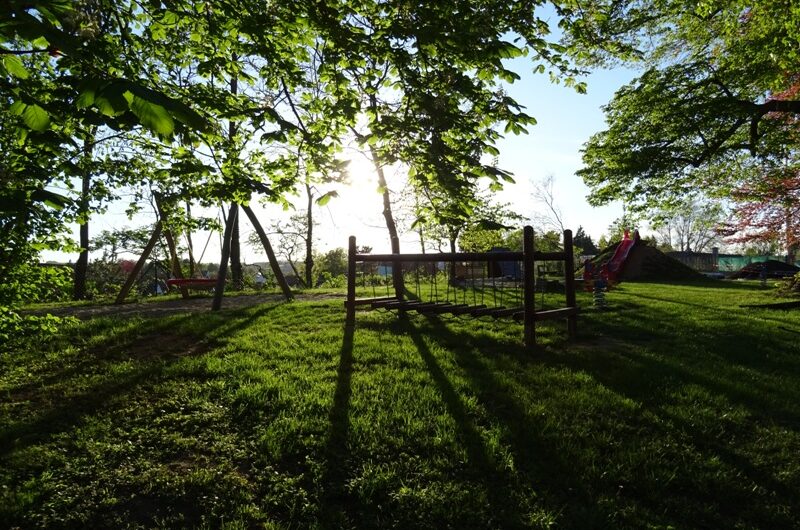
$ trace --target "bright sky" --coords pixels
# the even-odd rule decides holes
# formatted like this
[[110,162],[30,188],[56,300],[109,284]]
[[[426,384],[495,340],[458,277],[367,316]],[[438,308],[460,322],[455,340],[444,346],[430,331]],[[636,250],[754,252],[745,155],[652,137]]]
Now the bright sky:
[[[508,185],[497,196],[497,201],[512,203],[516,212],[528,217],[543,208],[532,198],[533,183],[553,175],[556,201],[562,212],[565,226],[575,231],[580,226],[597,241],[613,220],[623,214],[620,203],[596,209],[589,206],[586,200],[589,190],[575,173],[581,166],[581,146],[592,134],[604,128],[604,118],[600,107],[611,99],[614,92],[634,76],[634,72],[621,69],[596,73],[588,78],[589,94],[581,95],[566,87],[552,84],[546,75],[524,75],[526,68],[521,66],[515,69],[524,77],[508,89],[511,96],[527,108],[526,112],[534,116],[538,122],[527,135],[508,135],[497,144],[500,150],[499,167],[512,171],[517,183]],[[388,237],[382,215],[382,205],[373,170],[365,158],[356,156],[350,167],[353,187],[341,189],[340,197],[331,201],[319,217],[323,222],[320,248],[345,246],[349,235],[356,235],[360,244],[371,245],[376,252],[389,250]],[[401,241],[401,248],[415,252],[420,250],[414,234],[407,234]],[[402,176],[396,176],[388,183],[393,190],[402,185]]]
[[[557,204],[561,209],[565,226],[575,231],[580,225],[596,242],[611,222],[622,214],[621,204],[614,204],[600,208],[590,207],[586,200],[589,190],[575,173],[581,166],[581,147],[592,134],[604,128],[604,118],[600,107],[611,99],[615,91],[634,77],[634,71],[619,69],[597,72],[587,78],[588,94],[577,94],[573,89],[550,83],[548,75],[532,75],[525,58],[515,60],[510,67],[523,77],[508,88],[509,93],[539,122],[527,135],[509,135],[499,142],[499,167],[512,171],[516,180],[496,196],[498,201],[511,203],[519,214],[529,216],[541,208],[532,197],[532,184],[550,175],[554,176],[554,190]],[[353,153],[350,168],[352,186],[338,188],[339,196],[317,211],[316,218],[320,221],[315,244],[320,251],[346,246],[348,235],[355,235],[360,245],[370,245],[376,253],[389,251],[388,237],[382,215],[382,204],[372,166],[363,156]],[[106,229],[143,225],[154,221],[152,214],[142,213],[131,221],[126,218],[124,204],[110,206],[107,213],[93,217],[90,226],[91,237]],[[219,235],[206,233],[195,233],[195,247],[202,247],[209,240],[204,261],[219,261]],[[276,220],[287,219],[291,213],[274,206],[263,207],[253,204],[265,228]],[[243,215],[242,234],[242,254],[244,262],[265,261],[264,254],[245,245],[245,237],[252,229]],[[401,251],[418,252],[419,246],[414,234],[407,234],[401,238]],[[44,260],[73,261],[78,257],[60,253],[45,253]],[[402,175],[388,175],[390,190],[403,186]],[[202,212],[193,210],[193,214],[217,215],[217,211]]]

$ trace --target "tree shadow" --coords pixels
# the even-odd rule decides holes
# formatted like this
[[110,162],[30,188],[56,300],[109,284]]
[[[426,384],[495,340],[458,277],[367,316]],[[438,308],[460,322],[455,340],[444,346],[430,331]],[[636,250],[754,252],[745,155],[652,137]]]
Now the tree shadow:
[[320,501],[321,524],[325,528],[342,528],[348,517],[348,507],[353,503],[345,488],[349,458],[348,437],[350,426],[349,412],[352,387],[354,325],[345,325],[337,370],[337,376],[332,405],[329,414],[329,429],[324,449],[325,467],[321,480],[322,494]]
[[414,324],[404,318],[400,325],[411,339],[438,389],[450,415],[459,429],[459,435],[467,452],[468,462],[473,468],[475,476],[479,477],[485,488],[487,498],[493,513],[504,528],[523,527],[523,518],[518,506],[511,502],[516,496],[512,488],[513,478],[498,467],[497,463],[493,461],[476,425],[470,417],[459,394],[455,389],[444,371],[432,353],[423,336]]
[[[212,320],[205,319],[206,327],[202,330],[206,339],[200,339],[193,329],[192,315],[167,319],[143,319],[141,323],[144,328],[133,334],[127,327],[87,349],[78,363],[65,368],[53,368],[48,375],[39,374],[35,381],[9,389],[5,395],[10,402],[30,403],[29,407],[37,410],[33,417],[5,425],[0,430],[0,457],[30,445],[47,441],[55,435],[77,428],[85,419],[114,406],[114,402],[144,385],[152,385],[162,381],[170,366],[187,356],[201,356],[217,348],[225,337],[240,331],[278,306],[274,305],[258,308],[241,309],[220,314]],[[85,376],[99,376],[96,383],[85,388]],[[65,397],[65,392],[74,387],[83,389],[79,392]],[[19,410],[18,416],[24,414],[24,410]],[[179,377],[173,374],[167,377]]]
[[[712,435],[704,425],[676,416],[667,406],[671,393],[689,385],[706,389],[711,396],[724,396],[728,402],[745,408],[755,415],[751,421],[767,426],[776,424],[797,433],[800,419],[795,405],[800,399],[796,384],[784,388],[773,376],[783,374],[797,375],[797,356],[781,351],[782,341],[766,339],[757,331],[733,323],[724,339],[717,338],[713,346],[728,355],[699,361],[684,353],[676,354],[673,332],[653,324],[676,315],[648,309],[649,323],[642,323],[642,314],[624,311],[621,317],[602,323],[602,335],[623,339],[606,345],[611,349],[585,349],[587,342],[540,350],[529,356],[490,344],[491,340],[473,336],[470,331],[456,331],[432,320],[427,334],[455,354],[460,368],[468,375],[486,409],[509,429],[509,441],[527,477],[578,477],[582,472],[538,439],[536,419],[527,417],[512,389],[492,376],[493,372],[508,371],[508,381],[521,388],[531,385],[525,373],[534,364],[585,374],[615,394],[632,400],[658,421],[646,420],[643,414],[634,415],[623,422],[631,424],[641,423],[637,437],[651,444],[664,437],[677,438],[686,437],[694,449],[711,460],[718,459],[744,479],[736,482],[717,477],[705,485],[723,493],[712,493],[686,476],[682,491],[669,491],[669,502],[686,506],[668,517],[669,524],[689,524],[693,521],[710,526],[744,521],[755,526],[785,527],[798,518],[798,513],[778,513],[770,503],[786,508],[800,505],[800,496],[791,486],[791,479],[777,477],[773,469],[755,462],[729,438]],[[548,478],[555,507],[561,501],[570,503],[563,515],[565,526],[606,526],[610,518],[597,505],[597,491],[591,492],[582,484],[567,479],[552,481]],[[655,517],[663,513],[663,500],[653,493],[632,491],[635,504]],[[703,340],[708,331],[687,318],[672,324],[685,328],[683,340],[688,336]],[[650,353],[625,340],[635,328],[634,337],[642,340],[645,330],[651,331]],[[705,513],[700,498],[717,504],[719,513]],[[763,488],[767,492],[754,502],[748,484]],[[756,372],[759,377],[742,380],[741,365]],[[549,468],[529,464],[545,454]],[[770,359],[759,353],[758,347],[770,349]],[[654,460],[646,465],[656,470],[661,464]],[[749,432],[732,433],[740,438],[750,436]],[[747,422],[731,428],[747,429]],[[598,329],[590,325],[589,334]]]
[[[545,506],[548,512],[559,516],[559,524],[565,527],[596,527],[605,525],[606,515],[597,506],[586,485],[579,480],[580,474],[574,464],[553,448],[551,442],[543,434],[547,429],[543,422],[526,411],[510,387],[495,377],[478,356],[491,352],[493,358],[502,358],[511,364],[531,365],[547,351],[539,346],[527,350],[518,343],[499,343],[490,337],[476,337],[468,332],[454,332],[442,323],[431,317],[421,329],[409,325],[409,332],[433,376],[464,436],[466,443],[473,447],[469,455],[474,457],[477,471],[486,477],[489,489],[494,491],[493,500],[500,505],[515,497],[515,491],[509,489],[510,485],[534,487],[539,502]],[[423,340],[424,334],[455,354],[457,366],[463,370],[478,398],[492,418],[504,428],[506,440],[511,448],[518,475],[512,478],[494,468],[479,435],[463,409],[460,399]],[[516,524],[520,523],[519,514],[509,513]]]

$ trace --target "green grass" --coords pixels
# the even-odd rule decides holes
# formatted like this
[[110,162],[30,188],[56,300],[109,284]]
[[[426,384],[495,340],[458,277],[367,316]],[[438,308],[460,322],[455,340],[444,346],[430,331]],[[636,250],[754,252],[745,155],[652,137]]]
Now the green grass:
[[0,356],[0,520],[10,527],[216,527],[639,528],[798,528],[800,522],[800,312],[738,308],[739,304],[773,302],[771,292],[749,282],[682,285],[628,283],[608,295],[611,311],[583,313],[579,320],[579,341],[566,342],[561,322],[540,327],[537,351],[521,350],[521,328],[517,323],[418,317],[400,319],[392,313],[359,311],[354,333],[345,332],[342,300],[266,304],[246,310],[155,319],[101,319],[70,326],[59,339]]

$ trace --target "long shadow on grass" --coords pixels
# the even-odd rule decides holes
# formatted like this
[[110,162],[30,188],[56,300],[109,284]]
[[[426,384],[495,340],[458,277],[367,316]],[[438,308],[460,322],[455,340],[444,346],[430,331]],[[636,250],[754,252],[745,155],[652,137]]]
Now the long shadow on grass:
[[[440,392],[450,414],[457,424],[474,473],[482,482],[494,515],[502,528],[525,527],[525,515],[520,506],[520,485],[518,479],[509,472],[498,468],[487,448],[478,429],[470,418],[462,400],[428,346],[424,337],[437,334],[422,331],[413,323],[404,320],[404,329],[410,336]],[[480,370],[472,363],[466,363],[467,375],[473,382],[478,383],[481,396],[491,395],[491,399],[485,401],[491,411],[502,410],[504,424],[511,432],[524,458],[514,461],[531,470],[536,477],[567,477],[571,475],[560,460],[536,435],[541,429],[530,423],[517,403],[506,393],[501,384],[484,371]],[[550,505],[550,513],[556,513],[561,508]],[[449,345],[452,350],[460,350]]]
[[[552,448],[552,442],[543,437],[544,426],[525,411],[513,389],[495,377],[481,358],[482,352],[497,352],[513,362],[527,363],[532,359],[542,355],[542,349],[526,350],[520,345],[499,344],[495,339],[466,333],[454,332],[433,316],[423,328],[411,328],[410,334],[428,363],[432,373],[441,372],[426,346],[427,354],[419,347],[424,344],[422,334],[428,336],[455,354],[458,366],[463,369],[478,397],[488,413],[506,429],[515,464],[522,473],[520,480],[529,481],[527,485],[535,488],[539,500],[553,516],[560,515],[559,524],[565,527],[601,527],[606,519],[605,514],[599,510],[584,484],[578,478],[582,475],[573,464]],[[502,495],[512,497],[513,492],[500,490]],[[498,487],[496,481],[488,487]],[[453,415],[461,425],[459,416]]]
[[[572,462],[564,462],[538,437],[536,420],[527,417],[511,387],[492,376],[493,371],[513,370],[508,382],[523,388],[532,384],[527,372],[537,364],[586,374],[617,395],[632,399],[660,420],[654,422],[635,415],[626,420],[643,440],[658,440],[667,435],[688,441],[700,455],[720,461],[740,479],[715,477],[710,463],[686,472],[708,473],[715,478],[702,477],[707,487],[693,483],[687,476],[683,492],[671,491],[673,506],[682,505],[671,517],[683,524],[731,525],[741,523],[753,526],[787,527],[797,518],[796,509],[787,508],[800,504],[799,494],[791,488],[791,478],[779,479],[767,464],[757,464],[743,452],[750,438],[754,443],[758,435],[749,431],[754,423],[733,424],[738,431],[712,432],[714,425],[674,416],[666,406],[674,400],[669,396],[689,384],[707,389],[711,396],[720,396],[755,413],[754,421],[768,426],[773,422],[796,431],[800,421],[795,405],[800,398],[795,384],[782,376],[797,377],[796,355],[787,350],[787,341],[776,337],[765,337],[762,329],[752,328],[735,317],[724,329],[679,313],[641,307],[636,310],[624,309],[612,315],[598,315],[596,322],[581,325],[583,335],[599,334],[616,339],[596,349],[568,346],[561,351],[550,349],[527,355],[516,349],[499,346],[495,340],[466,331],[454,331],[434,318],[425,332],[457,355],[458,364],[470,378],[488,412],[508,427],[516,459],[529,478],[547,477],[558,505],[567,491],[572,492],[564,517],[566,526],[610,524],[584,486],[568,479],[582,475]],[[634,484],[635,503],[654,517],[665,509],[666,504],[656,494],[636,493]],[[757,500],[747,486],[755,484],[767,491]],[[708,512],[706,502],[717,505],[719,513]],[[771,464],[780,467],[780,456],[775,456]],[[689,409],[701,411],[702,404],[692,404]],[[635,343],[647,341],[646,349]],[[745,378],[742,366],[750,372]]]
[[[639,401],[656,403],[661,400],[660,390],[681,382],[701,386],[757,413],[788,425],[800,426],[800,417],[796,405],[800,400],[800,392],[796,384],[786,384],[785,378],[800,379],[800,356],[792,352],[790,342],[765,333],[746,320],[729,313],[728,320],[720,323],[696,322],[691,317],[683,318],[677,313],[649,307],[643,310],[617,312],[614,319],[607,319],[589,326],[591,332],[621,340],[621,351],[611,359],[587,357],[575,358],[582,368],[607,379],[606,383],[624,389],[623,393]],[[646,343],[646,351],[630,347],[632,343]],[[609,360],[615,364],[615,370],[607,370]]]
[[347,472],[348,450],[347,438],[350,426],[349,417],[350,400],[352,392],[351,386],[353,359],[353,347],[354,327],[345,325],[337,370],[337,380],[331,409],[329,415],[330,426],[324,451],[326,463],[322,481],[323,494],[320,509],[322,526],[326,528],[341,528],[346,516],[346,509],[350,500],[345,490],[345,483]]
[[[650,308],[601,325],[603,335],[623,338],[632,331],[638,335],[649,333],[653,339],[645,352],[621,342],[614,352],[600,352],[596,355],[561,356],[558,364],[587,372],[606,388],[641,403],[646,410],[658,417],[676,433],[685,436],[699,453],[722,462],[737,473],[737,480],[724,482],[721,478],[714,489],[724,492],[716,497],[719,507],[717,516],[728,516],[731,526],[738,516],[750,518],[749,524],[754,526],[779,527],[792,526],[787,521],[798,517],[797,513],[788,516],[765,502],[791,507],[800,505],[800,495],[790,484],[791,478],[780,479],[769,470],[770,465],[781,465],[779,453],[775,453],[774,461],[758,465],[743,453],[750,442],[762,445],[754,428],[776,424],[796,433],[800,430],[800,417],[796,405],[800,397],[797,388],[797,357],[788,350],[786,342],[760,333],[735,317],[720,333],[710,336],[708,328],[677,315]],[[749,411],[752,416],[739,423],[726,422],[721,411],[715,411],[717,396]],[[690,386],[705,389],[711,397],[711,403],[675,404],[675,394]],[[667,320],[684,329],[676,342],[675,332],[656,325]],[[754,507],[752,483],[767,492]],[[702,419],[704,412],[721,415],[717,422]],[[684,351],[681,342],[692,344],[697,349]],[[697,510],[697,521],[710,517]],[[690,416],[683,417],[671,411],[678,409]],[[708,492],[697,491],[697,498],[708,496]],[[739,514],[748,506],[747,516]]]
[[470,418],[459,395],[433,355],[419,330],[407,320],[403,318],[404,328],[413,341],[431,376],[437,386],[450,414],[456,422],[465,445],[470,463],[475,467],[476,475],[487,481],[484,485],[493,510],[504,525],[521,526],[521,515],[516,513],[517,507],[508,504],[514,497],[508,486],[511,481],[493,463],[478,430]]
[[[4,456],[19,448],[46,440],[59,433],[67,431],[80,425],[83,419],[111,406],[118,400],[145,384],[152,385],[162,380],[162,376],[169,366],[180,360],[182,352],[175,350],[176,343],[164,343],[164,334],[168,332],[179,347],[192,345],[191,355],[196,356],[205,354],[219,344],[220,339],[241,330],[277,306],[269,306],[255,310],[243,310],[215,316],[218,320],[202,330],[210,340],[202,341],[192,332],[192,316],[168,320],[144,319],[141,324],[147,328],[147,332],[121,337],[113,335],[105,342],[95,345],[86,352],[85,359],[77,365],[40,378],[34,382],[9,391],[9,399],[16,401],[31,401],[34,407],[43,402],[57,404],[38,413],[32,418],[13,423],[0,430],[0,456]],[[73,384],[79,387],[87,376],[102,380],[65,399],[63,395]],[[117,368],[132,361],[129,368],[119,371]],[[253,312],[245,318],[240,318],[248,311]],[[122,332],[130,331],[124,327]]]

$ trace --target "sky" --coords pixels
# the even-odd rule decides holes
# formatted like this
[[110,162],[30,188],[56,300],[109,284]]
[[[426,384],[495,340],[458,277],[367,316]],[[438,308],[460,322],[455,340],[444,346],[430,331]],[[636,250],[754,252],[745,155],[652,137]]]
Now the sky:
[[[537,124],[529,128],[529,134],[517,136],[509,133],[499,143],[499,167],[512,172],[516,182],[495,195],[498,202],[510,202],[516,212],[528,218],[544,208],[532,198],[533,185],[550,175],[554,177],[554,193],[557,205],[561,210],[565,226],[575,231],[580,225],[596,242],[616,217],[622,216],[622,206],[618,203],[598,208],[590,207],[586,200],[589,190],[575,173],[582,167],[580,149],[592,134],[606,128],[601,106],[611,99],[615,91],[632,79],[636,73],[629,70],[619,69],[598,72],[588,77],[588,93],[582,95],[565,86],[552,84],[547,75],[532,75],[522,59],[513,67],[523,78],[508,87],[509,94],[526,108],[526,112],[536,118]],[[351,162],[350,170],[353,189],[342,188],[340,197],[330,202],[326,212],[322,212],[326,223],[334,221],[321,231],[326,234],[322,247],[346,246],[348,235],[356,235],[360,244],[371,245],[376,252],[388,251],[389,245],[387,233],[381,212],[382,206],[374,174],[368,161],[359,156]],[[401,248],[416,252],[420,249],[413,233],[401,238]],[[389,179],[390,190],[402,184],[402,179]]]
[[[511,203],[515,212],[528,217],[543,209],[532,197],[533,183],[553,175],[555,200],[563,215],[564,226],[576,231],[580,225],[596,242],[612,222],[622,214],[622,204],[616,203],[599,208],[591,207],[586,200],[589,190],[575,173],[581,166],[581,148],[591,135],[606,128],[601,107],[611,99],[615,91],[635,77],[635,72],[621,68],[598,71],[585,78],[588,88],[587,94],[578,94],[571,88],[551,83],[547,74],[532,74],[530,64],[521,58],[510,62],[511,69],[520,74],[521,79],[507,87],[508,92],[539,122],[525,135],[508,134],[496,144],[500,151],[499,167],[512,172],[516,181],[496,194],[496,201]],[[381,197],[377,191],[376,177],[369,161],[351,149],[344,155],[352,160],[349,169],[351,185],[335,187],[339,195],[315,213],[321,224],[316,230],[315,246],[320,251],[347,246],[348,235],[356,235],[359,245],[370,245],[374,252],[389,252],[388,234],[383,220]],[[143,212],[130,221],[125,214],[126,205],[121,202],[109,207],[107,212],[94,217],[90,224],[90,237],[104,230],[138,226],[154,222],[154,215]],[[208,242],[204,261],[219,261],[220,236],[199,231],[194,236],[195,247],[203,247]],[[252,204],[264,227],[287,219],[291,213],[273,205]],[[253,230],[243,215],[242,235],[242,256],[245,263],[265,261],[264,252],[245,244],[245,236]],[[401,252],[419,252],[419,246],[413,233],[401,236]],[[49,252],[43,255],[44,260],[65,262],[74,261],[78,256]],[[401,172],[389,172],[389,189],[398,189],[404,185]],[[215,218],[219,210],[193,211],[193,215],[204,214]]]

